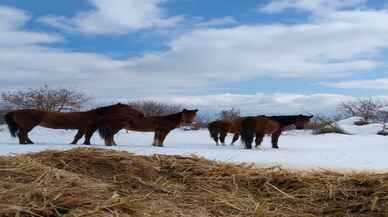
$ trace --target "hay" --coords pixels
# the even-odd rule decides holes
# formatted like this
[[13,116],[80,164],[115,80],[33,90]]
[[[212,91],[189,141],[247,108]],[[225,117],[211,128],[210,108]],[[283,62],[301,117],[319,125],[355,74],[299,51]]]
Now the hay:
[[183,217],[196,216],[200,217],[223,216],[247,217],[253,216],[388,216],[388,174],[345,174],[328,171],[318,172],[291,172],[276,168],[258,169],[248,165],[240,165],[224,164],[195,157],[165,156],[156,155],[149,157],[136,156],[123,152],[81,148],[63,152],[48,151],[35,154],[11,157],[0,157],[0,216],[140,216]]

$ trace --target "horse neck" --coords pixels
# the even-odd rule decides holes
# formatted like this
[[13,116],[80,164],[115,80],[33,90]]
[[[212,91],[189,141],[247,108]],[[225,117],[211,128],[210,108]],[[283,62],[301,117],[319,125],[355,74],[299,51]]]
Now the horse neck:
[[112,106],[105,106],[107,107],[102,107],[93,109],[88,111],[89,112],[99,114],[99,115],[113,112],[114,111],[119,109],[118,107]]
[[178,113],[164,116],[160,116],[156,117],[156,118],[164,120],[167,120],[177,125],[177,126],[181,124],[182,124],[183,120],[183,113],[181,112]]
[[295,124],[295,123],[297,120],[297,116],[271,116],[270,118],[273,120],[277,121],[282,127],[284,127]]

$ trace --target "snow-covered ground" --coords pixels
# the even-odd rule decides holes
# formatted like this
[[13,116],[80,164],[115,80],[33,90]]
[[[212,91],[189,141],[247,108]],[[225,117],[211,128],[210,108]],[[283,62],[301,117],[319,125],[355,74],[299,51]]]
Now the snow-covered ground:
[[[91,141],[95,144],[90,147],[103,148],[110,148],[127,151],[142,155],[158,154],[179,155],[197,155],[213,160],[238,163],[253,163],[262,166],[273,166],[278,165],[284,168],[299,169],[331,169],[351,171],[365,171],[388,172],[388,137],[379,136],[375,133],[381,129],[381,125],[374,124],[360,127],[353,125],[354,119],[339,121],[340,126],[354,135],[327,134],[323,135],[311,135],[311,131],[287,131],[280,137],[279,150],[271,149],[270,138],[266,137],[260,149],[254,150],[244,150],[238,142],[235,146],[216,146],[205,130],[193,131],[174,130],[167,138],[163,148],[154,147],[150,145],[153,137],[152,133],[127,132],[122,131],[116,137],[118,147],[104,147],[102,141],[96,133]],[[17,139],[10,137],[6,128],[3,124],[0,128],[0,155],[5,155],[39,151],[49,149],[64,150],[81,146],[74,146],[67,144],[75,136],[75,131],[67,130],[54,130],[37,127],[31,132],[30,137],[37,144],[29,145],[17,145]],[[231,135],[227,140],[230,141]]]

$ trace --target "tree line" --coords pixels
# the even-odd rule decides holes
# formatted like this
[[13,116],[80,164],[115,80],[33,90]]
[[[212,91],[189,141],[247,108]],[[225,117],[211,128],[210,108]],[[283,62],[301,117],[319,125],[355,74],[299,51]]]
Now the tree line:
[[[89,101],[93,98],[82,92],[67,88],[52,88],[45,85],[41,87],[15,91],[10,91],[1,93],[0,112],[1,117],[10,110],[15,109],[23,109],[32,108],[55,112],[72,111],[78,111],[84,109]],[[380,99],[371,97],[369,98],[361,98],[340,103],[337,108],[337,116],[332,117],[317,115],[315,119],[311,124],[311,128],[321,130],[324,132],[341,132],[335,124],[335,121],[342,118],[357,116],[362,119],[354,124],[361,125],[373,122],[381,122],[386,123],[388,120],[388,105],[387,101]],[[143,112],[147,116],[152,116],[165,115],[179,112],[183,109],[183,105],[159,102],[152,100],[140,100],[136,101],[130,101],[126,103],[136,109]],[[193,128],[200,128],[206,127],[208,123],[216,119],[223,120],[228,120],[232,121],[241,115],[240,109],[232,108],[227,110],[223,110],[216,114],[199,113]],[[0,118],[0,123],[2,123],[2,118]]]

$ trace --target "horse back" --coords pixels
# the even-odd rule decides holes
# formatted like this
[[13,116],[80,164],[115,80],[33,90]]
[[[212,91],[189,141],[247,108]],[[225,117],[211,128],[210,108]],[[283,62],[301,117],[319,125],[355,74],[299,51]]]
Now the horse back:
[[255,117],[248,117],[255,123],[254,126],[255,130],[257,133],[266,134],[271,134],[278,130],[280,126],[279,127],[279,123],[266,117],[262,116],[259,116]]
[[56,129],[78,129],[86,127],[95,123],[96,119],[95,115],[91,113],[87,112],[46,112],[43,116],[43,117],[39,125],[44,127]]
[[160,123],[161,122],[152,117],[148,117],[140,118],[132,117],[134,118],[129,119],[124,129],[137,131],[144,132],[152,132],[161,127]]
[[231,129],[233,125],[234,124],[230,121],[226,120],[217,120],[219,121],[214,121],[209,124],[209,129],[211,129],[221,131],[221,130],[224,131],[228,131],[228,133]]

